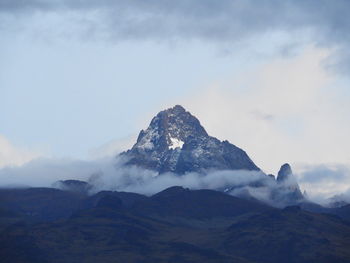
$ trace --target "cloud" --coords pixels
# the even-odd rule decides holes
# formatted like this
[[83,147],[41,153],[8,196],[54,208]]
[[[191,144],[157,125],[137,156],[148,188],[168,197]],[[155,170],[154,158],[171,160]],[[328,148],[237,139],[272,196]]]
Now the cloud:
[[112,140],[100,146],[90,150],[89,154],[91,158],[96,159],[100,159],[108,157],[113,157],[122,152],[127,150],[131,148],[132,146],[136,141],[137,137],[135,136],[127,136],[127,137],[119,139]]
[[[302,163],[315,164],[340,163],[349,164],[350,142],[347,138],[350,131],[349,114],[350,106],[344,102],[349,99],[349,95],[337,85],[335,76],[322,66],[325,58],[329,55],[329,51],[324,49],[307,47],[297,56],[275,59],[261,65],[254,70],[239,74],[232,75],[231,79],[221,80],[219,84],[210,85],[206,90],[196,91],[179,102],[199,119],[210,135],[217,137],[222,140],[227,140],[245,150],[257,165],[267,173],[273,173],[282,164],[286,162],[294,164]],[[171,101],[165,106],[169,106],[177,102]]]
[[350,189],[350,170],[349,165],[339,164],[332,164],[312,165],[300,164],[298,168],[299,171],[297,175],[298,180],[302,188],[306,190],[311,199],[318,202],[325,203],[329,202],[329,198],[331,198],[337,194],[339,199],[346,201],[350,200],[348,197]]
[[325,203],[331,206],[335,204],[337,207],[337,204],[340,204],[340,206],[344,205],[344,202],[348,204],[350,204],[350,187],[348,190],[342,193],[336,195],[328,199],[327,199]]
[[195,189],[200,189],[204,188],[217,189],[221,188],[228,184],[237,185],[250,183],[262,179],[262,172],[238,171],[223,171],[211,172],[204,176],[196,173],[191,173],[184,176],[169,173],[159,176],[156,172],[133,166],[124,166],[124,160],[117,157],[106,158],[86,161],[82,160],[64,159],[42,158],[36,159],[21,166],[7,167],[0,169],[0,186],[17,185],[24,185],[36,187],[48,187],[59,180],[63,180],[74,179],[88,181],[94,186],[94,193],[102,190],[123,191],[127,191],[145,194],[153,194],[171,186],[178,185]]
[[228,185],[245,185],[266,178],[261,172],[243,171],[214,171],[205,175],[201,175],[196,173],[191,173],[181,176],[170,173],[162,175],[158,175],[155,171],[147,170],[134,166],[124,166],[125,159],[118,157],[86,161],[67,159],[54,159],[42,158],[34,160],[21,166],[11,167],[0,169],[0,186],[8,186],[25,185],[35,187],[48,187],[59,180],[63,180],[74,179],[87,181],[94,186],[93,193],[104,190],[136,192],[149,195],[161,191],[170,186],[179,185],[193,189],[220,189]]
[[233,171],[210,171],[205,174],[191,173],[180,176],[176,174],[170,173],[159,175],[155,171],[147,170],[133,166],[123,166],[123,160],[118,158],[113,160],[113,167],[109,165],[108,169],[103,169],[86,179],[93,186],[92,193],[104,190],[134,192],[147,195],[152,195],[165,189],[172,186],[180,186],[191,189],[208,189],[219,190],[235,196],[246,198],[254,198],[274,206],[281,207],[299,202],[294,198],[299,198],[298,189],[298,184],[301,190],[307,192],[307,197],[310,201],[322,204],[329,204],[329,198],[337,195],[337,200],[350,201],[350,169],[348,166],[332,164],[322,165],[304,165],[298,167],[299,172],[290,177],[286,180],[280,183],[260,172],[239,170]]
[[155,171],[147,170],[134,166],[123,166],[124,162],[123,158],[108,158],[91,161],[87,161],[63,159],[45,159],[43,158],[34,160],[22,166],[12,167],[7,167],[0,170],[0,187],[59,187],[58,181],[73,179],[86,181],[92,186],[90,190],[91,194],[106,190],[111,191],[120,191],[133,192],[148,195],[152,195],[169,187],[176,186],[180,186],[192,189],[210,189],[224,191],[229,194],[245,198],[255,198],[275,206],[283,206],[290,202],[287,196],[283,199],[284,195],[281,193],[287,193],[290,185],[294,187],[295,183],[290,184],[288,180],[281,184],[259,171],[246,171],[242,170],[230,171],[210,171],[206,174],[190,173],[184,175],[180,175],[169,173],[158,175]]
[[[328,1],[324,0],[317,1],[311,0],[301,1],[289,0],[285,1],[267,0],[224,0],[220,1],[202,0],[181,0],[177,1],[165,0],[151,0],[146,2],[141,0],[130,1],[122,0],[81,1],[69,0],[1,0],[0,5],[0,12],[3,22],[11,21],[16,23],[7,23],[3,30],[9,29],[17,23],[27,24],[29,16],[35,17],[40,22],[35,25],[44,33],[50,32],[46,27],[50,25],[51,17],[55,17],[56,21],[52,26],[51,31],[57,31],[63,25],[62,32],[67,32],[73,28],[78,30],[84,37],[93,36],[98,39],[118,41],[123,40],[195,40],[202,40],[211,42],[230,43],[265,35],[270,32],[287,32],[300,42],[306,36],[307,42],[326,47],[332,47],[338,49],[343,56],[336,56],[330,63],[339,65],[347,69],[349,60],[348,47],[350,36],[350,19],[347,13],[350,7],[349,1],[345,0]],[[286,51],[291,43],[286,44]],[[46,21],[45,26],[41,21]],[[71,34],[76,35],[76,31]]]
[[149,195],[156,193],[172,186],[181,186],[192,189],[222,189],[228,185],[237,186],[246,185],[266,178],[261,172],[243,171],[215,171],[209,172],[204,175],[196,173],[189,173],[185,175],[180,175],[169,173],[158,175],[156,172],[136,167],[126,167],[119,164],[114,166],[116,170],[111,174],[102,172],[91,177],[89,181],[94,187],[94,192],[104,190],[121,191],[134,192]]
[[54,183],[59,180],[77,179],[78,180],[87,180],[91,175],[102,172],[106,174],[112,174],[115,172],[112,159],[102,159],[93,161],[89,161],[66,159],[42,158],[38,158],[22,165],[22,166],[7,167],[0,169],[0,186],[4,187],[9,186],[20,186],[43,187],[49,187]]
[[14,146],[11,142],[4,137],[5,136],[0,135],[0,168],[8,166],[15,166],[22,165],[32,160],[37,158],[41,155],[40,153],[25,149]]

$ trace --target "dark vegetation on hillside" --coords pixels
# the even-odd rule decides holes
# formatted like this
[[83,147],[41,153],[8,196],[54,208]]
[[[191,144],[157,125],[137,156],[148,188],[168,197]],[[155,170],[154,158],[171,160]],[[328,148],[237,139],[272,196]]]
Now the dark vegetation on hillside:
[[296,206],[283,209],[272,208],[256,201],[250,201],[234,197],[221,192],[210,190],[190,190],[179,187],[172,187],[150,197],[133,193],[104,191],[91,196],[79,191],[75,192],[46,188],[14,189],[0,190],[0,262],[26,263],[55,262],[183,262],[333,262],[350,262],[350,234],[349,207],[325,209],[320,213],[306,211]]

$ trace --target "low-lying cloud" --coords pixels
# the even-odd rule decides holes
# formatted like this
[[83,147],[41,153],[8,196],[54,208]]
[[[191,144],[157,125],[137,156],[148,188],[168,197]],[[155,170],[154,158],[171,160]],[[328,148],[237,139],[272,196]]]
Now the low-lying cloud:
[[271,204],[280,205],[285,201],[276,202],[270,193],[278,191],[279,186],[275,180],[258,171],[246,171],[242,170],[234,171],[212,171],[205,174],[191,173],[180,175],[169,173],[159,175],[154,171],[147,170],[134,166],[124,166],[124,161],[120,158],[111,158],[92,161],[83,161],[44,159],[35,160],[22,166],[14,167],[8,167],[0,170],[0,186],[13,188],[20,187],[55,187],[55,182],[62,180],[76,179],[88,182],[92,186],[89,193],[93,194],[104,190],[133,192],[148,195],[154,194],[172,186],[180,186],[192,189],[210,189],[223,191],[236,196],[252,198],[258,199]]
[[184,175],[180,175],[169,173],[158,175],[156,172],[133,166],[116,165],[114,173],[98,173],[89,178],[89,182],[93,185],[93,191],[95,192],[103,190],[122,191],[133,192],[149,195],[156,193],[172,186],[181,186],[192,189],[222,189],[228,185],[235,186],[247,185],[256,181],[262,180],[265,176],[261,172],[245,171],[215,171],[209,172],[204,175],[196,173],[189,173]]
[[[169,173],[159,175],[154,171],[144,169],[134,166],[124,166],[124,161],[120,158],[106,158],[92,161],[84,161],[64,159],[37,159],[21,166],[7,167],[0,170],[0,188],[8,187],[12,188],[23,187],[53,187],[57,181],[73,179],[85,181],[91,185],[90,193],[93,194],[103,190],[133,192],[148,195],[152,195],[172,186],[180,186],[192,189],[210,189],[223,191],[234,196],[257,199],[275,206],[282,206],[287,204],[291,201],[283,193],[294,192],[295,181],[287,181],[282,184],[261,172],[240,170],[234,171],[212,171],[205,174],[191,173],[180,175]],[[332,196],[337,195],[337,201],[350,201],[349,187],[350,177],[349,169],[343,166],[328,167],[324,166],[304,166],[296,176],[301,188],[307,191],[311,200],[324,204],[335,200],[329,200]]]
[[179,185],[193,189],[219,189],[229,184],[234,185],[248,184],[262,178],[262,172],[238,171],[213,171],[205,175],[201,175],[196,173],[190,173],[182,176],[170,173],[159,175],[154,171],[144,169],[134,166],[123,166],[124,161],[119,158],[107,158],[89,161],[65,159],[48,159],[41,158],[32,161],[21,166],[6,167],[0,170],[0,186],[20,186],[43,187],[49,187],[57,181],[73,179],[86,181],[93,185],[93,192],[97,192],[103,190],[135,192],[150,195],[165,189],[170,186]]
[[35,151],[17,147],[11,143],[8,139],[0,134],[0,169],[7,166],[11,166],[22,165],[30,161],[39,157],[40,157],[41,153],[38,152],[40,151]]

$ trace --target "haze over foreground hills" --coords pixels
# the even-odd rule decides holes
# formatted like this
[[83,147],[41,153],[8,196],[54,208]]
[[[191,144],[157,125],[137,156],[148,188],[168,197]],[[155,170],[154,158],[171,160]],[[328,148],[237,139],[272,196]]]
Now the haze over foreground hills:
[[302,194],[289,164],[283,164],[277,176],[265,174],[252,160],[245,151],[227,141],[221,141],[207,134],[198,119],[178,105],[159,113],[153,118],[148,128],[141,131],[134,146],[117,157],[124,168],[140,174],[136,181],[126,177],[123,186],[137,184],[143,186],[144,171],[151,171],[151,182],[160,182],[176,177],[175,183],[195,180],[193,189],[175,185],[149,195],[120,191],[97,191],[102,175],[92,175],[88,182],[69,180],[56,182],[52,188],[0,189],[0,262],[248,262],[350,262],[350,204],[344,204],[330,209],[311,202]]

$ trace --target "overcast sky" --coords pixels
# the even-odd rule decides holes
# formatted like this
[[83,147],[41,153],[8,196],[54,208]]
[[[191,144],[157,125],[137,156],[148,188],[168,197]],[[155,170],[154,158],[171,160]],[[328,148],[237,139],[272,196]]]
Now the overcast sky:
[[[318,178],[341,180],[341,190],[346,190],[350,184],[349,166],[350,162],[350,92],[349,87],[350,51],[350,2],[346,0],[289,0],[285,1],[269,0],[137,0],[133,1],[91,0],[0,0],[0,167],[23,164],[39,157],[92,159],[114,154],[131,146],[139,131],[147,126],[153,116],[163,109],[179,103],[196,116],[211,135],[230,142],[246,150],[255,163],[265,171],[276,173],[281,163],[290,162],[300,174],[300,180],[307,184],[315,181],[314,170]],[[340,173],[344,177],[328,176]]]

